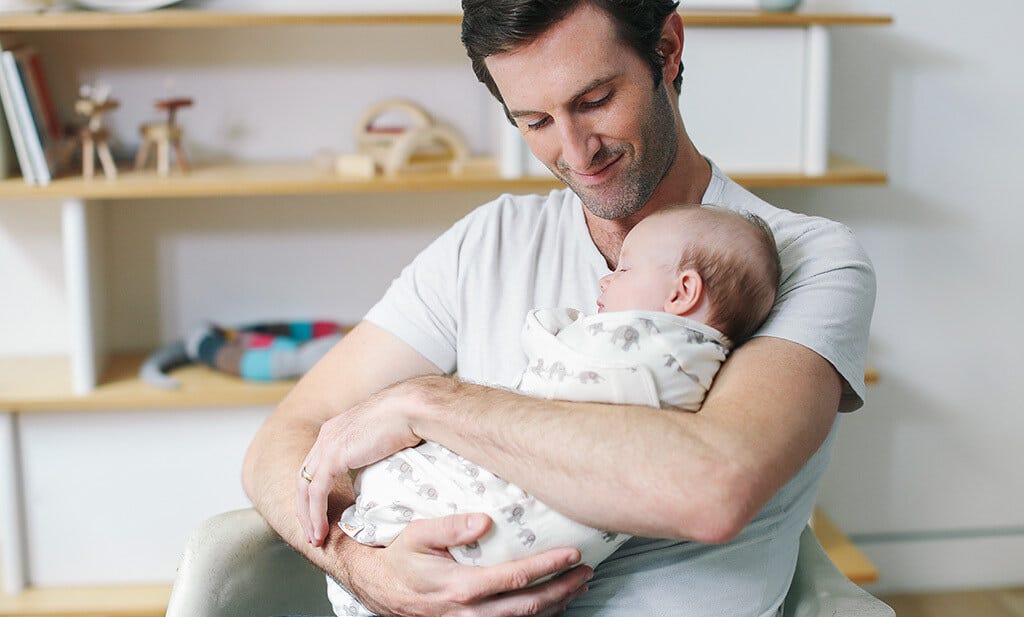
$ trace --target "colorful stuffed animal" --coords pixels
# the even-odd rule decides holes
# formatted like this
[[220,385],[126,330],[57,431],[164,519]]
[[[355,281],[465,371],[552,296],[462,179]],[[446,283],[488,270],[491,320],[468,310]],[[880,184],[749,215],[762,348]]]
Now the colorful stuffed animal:
[[172,369],[197,362],[254,381],[267,381],[296,378],[310,369],[350,328],[328,321],[296,321],[259,323],[235,328],[226,328],[211,324],[193,331],[184,341],[177,341],[161,348],[148,357],[140,369],[140,378],[145,382],[158,388],[173,389],[180,387],[180,383],[167,374]]

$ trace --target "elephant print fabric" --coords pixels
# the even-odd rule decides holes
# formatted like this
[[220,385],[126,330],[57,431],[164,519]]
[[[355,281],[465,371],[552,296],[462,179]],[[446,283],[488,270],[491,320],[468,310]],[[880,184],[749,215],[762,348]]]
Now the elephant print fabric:
[[721,333],[711,327],[686,318],[650,311],[623,311],[584,316],[572,309],[534,310],[528,316],[522,332],[522,345],[528,359],[528,368],[521,377],[517,389],[528,394],[554,399],[648,405],[694,411],[699,408],[718,369],[728,353],[729,343]]
[[[524,394],[553,399],[644,405],[676,410],[697,411],[729,349],[729,342],[715,329],[685,318],[649,311],[624,311],[585,316],[573,309],[548,309],[529,312],[522,331],[522,345],[528,361],[516,389]],[[414,448],[403,450],[362,470],[355,480],[356,502],[343,513],[340,524],[343,531],[364,544],[387,546],[411,520],[471,512],[487,512],[494,524],[478,542],[449,549],[459,563],[487,566],[561,547],[576,546],[582,553],[582,562],[594,567],[629,539],[628,535],[585,526],[549,508],[522,489],[437,443],[426,442]],[[328,577],[328,594],[338,615],[371,615],[343,588]]]

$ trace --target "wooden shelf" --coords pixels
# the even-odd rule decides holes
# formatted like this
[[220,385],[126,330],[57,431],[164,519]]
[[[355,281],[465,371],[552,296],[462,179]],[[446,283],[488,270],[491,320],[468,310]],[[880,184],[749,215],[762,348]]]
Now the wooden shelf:
[[[70,387],[70,368],[66,357],[12,358],[0,359],[0,411],[33,412],[50,411],[127,410],[164,408],[221,407],[256,405],[276,405],[293,386],[295,381],[264,383],[248,381],[198,365],[181,368],[171,374],[183,384],[176,390],[162,390],[141,382],[138,377],[138,371],[145,357],[144,352],[112,356],[96,390],[86,395],[74,395]],[[870,384],[872,377],[877,380],[877,373],[869,368],[865,378]]]
[[[305,25],[378,25],[397,24],[430,25],[439,24],[456,25],[461,22],[461,15],[456,13],[413,13],[391,14],[223,12],[182,9],[166,9],[137,13],[118,13],[79,11],[3,15],[0,25],[0,31],[134,30],[153,29],[181,29]],[[893,22],[890,16],[830,13],[733,11],[681,11],[686,25],[712,27],[804,27],[812,25],[840,26],[883,25]]]
[[[438,191],[543,192],[565,186],[551,175],[506,180],[498,175],[495,162],[488,159],[473,160],[462,175],[454,176],[444,172],[415,172],[394,177],[346,178],[315,167],[312,162],[258,163],[227,163],[198,165],[189,175],[160,178],[154,170],[122,172],[115,180],[108,181],[101,175],[89,180],[76,176],[59,177],[46,187],[27,184],[19,177],[0,180],[0,198],[51,198],[122,199],[209,197],[267,195],[326,195],[344,193],[390,193]],[[748,188],[799,187],[847,185],[881,185],[887,182],[887,174],[833,155],[827,172],[819,177],[795,173],[729,173],[730,177]]]
[[818,540],[837,568],[853,582],[860,585],[878,582],[878,571],[872,562],[862,553],[821,509],[815,508],[812,519],[812,528]]
[[878,383],[880,379],[880,374],[878,370],[873,367],[868,366],[865,371],[865,375],[864,379],[866,385],[872,385]]
[[[90,588],[31,588],[20,594],[14,595],[0,594],[0,617],[162,617],[165,613],[171,590],[170,585]],[[846,537],[822,511],[815,510],[813,530],[826,552],[841,571],[856,584],[865,584],[878,581],[877,569]]]
[[171,374],[183,384],[176,390],[165,390],[153,387],[139,380],[138,371],[146,354],[132,354],[114,355],[95,390],[87,395],[74,395],[70,387],[70,368],[66,358],[43,357],[35,358],[0,359],[0,410],[23,412],[46,411],[74,411],[247,406],[252,405],[276,405],[295,383],[291,381],[263,383],[249,381],[197,365],[181,368]]
[[30,588],[19,594],[10,595],[0,593],[0,617],[164,617],[171,592],[171,585],[152,585],[147,586],[94,587],[72,588]]
[[161,177],[152,169],[140,171],[123,170],[116,179],[108,181],[101,175],[89,180],[76,176],[60,177],[44,187],[28,185],[20,178],[4,180],[0,184],[0,197],[29,197],[103,199],[276,195],[444,191],[547,191],[562,185],[552,177],[542,177],[507,180],[498,175],[495,163],[488,159],[476,159],[469,164],[463,174],[455,176],[445,172],[409,172],[396,177],[381,176],[373,178],[343,177],[327,170],[319,169],[310,161],[270,163],[226,163],[198,164],[189,174]]

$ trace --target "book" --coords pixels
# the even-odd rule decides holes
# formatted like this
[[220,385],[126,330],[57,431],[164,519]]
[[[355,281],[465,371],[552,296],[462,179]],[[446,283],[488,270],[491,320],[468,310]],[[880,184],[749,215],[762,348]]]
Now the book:
[[35,176],[25,137],[25,132],[22,128],[21,116],[18,112],[11,85],[12,81],[8,68],[2,60],[5,54],[10,54],[0,46],[0,105],[3,109],[19,166],[24,180],[30,184],[35,184]]
[[0,61],[3,65],[12,101],[12,105],[18,118],[19,126],[25,145],[35,184],[45,185],[49,184],[51,178],[50,173],[46,160],[39,130],[32,116],[26,89],[13,52],[4,50],[0,56]]
[[41,143],[49,175],[53,177],[71,158],[75,140],[65,136],[57,114],[54,102],[44,73],[40,55],[34,47],[26,45],[10,49],[14,54],[17,66],[29,100],[29,106]]
[[13,49],[21,74],[23,75],[34,119],[40,130],[50,142],[58,142],[62,137],[62,131],[53,100],[46,79],[39,53],[34,47],[25,45]]
[[5,114],[2,110],[2,101],[0,101],[0,179],[4,179],[10,176],[12,171],[14,152],[10,132],[8,128]]

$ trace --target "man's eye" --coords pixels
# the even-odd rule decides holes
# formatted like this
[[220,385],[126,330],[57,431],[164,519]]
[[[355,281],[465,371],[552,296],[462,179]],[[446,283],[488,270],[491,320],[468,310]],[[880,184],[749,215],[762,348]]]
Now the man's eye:
[[610,92],[599,99],[592,101],[585,101],[581,103],[581,106],[588,109],[596,108],[601,106],[608,102],[611,96]]
[[541,128],[547,124],[549,120],[549,117],[544,117],[544,118],[537,120],[533,122],[527,123],[527,128],[531,130],[535,130]]

